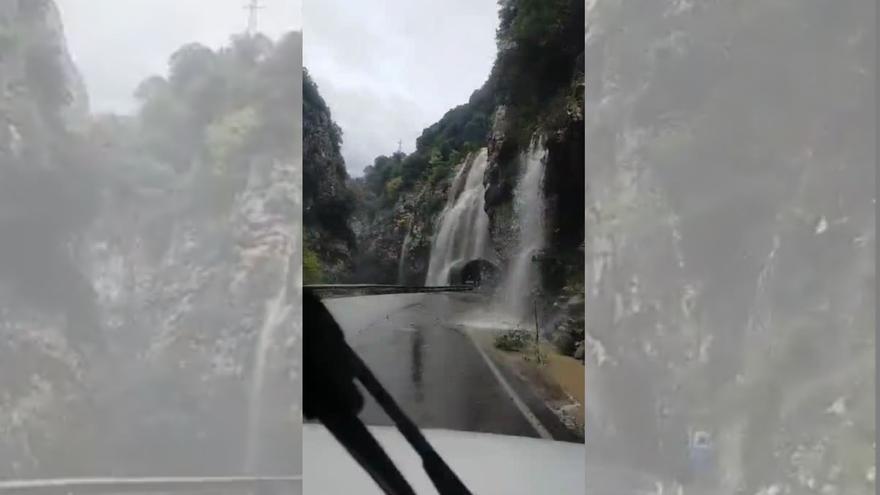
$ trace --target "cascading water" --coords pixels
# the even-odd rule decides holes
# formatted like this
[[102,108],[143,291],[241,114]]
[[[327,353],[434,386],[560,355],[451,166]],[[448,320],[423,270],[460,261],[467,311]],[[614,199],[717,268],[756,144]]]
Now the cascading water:
[[398,284],[405,285],[406,281],[406,257],[411,239],[412,226],[410,225],[405,236],[402,246],[400,256],[398,270]]
[[544,248],[546,243],[544,221],[545,205],[542,182],[544,177],[546,150],[542,140],[535,139],[527,152],[521,157],[523,171],[514,194],[514,204],[519,234],[517,247],[513,254],[509,267],[503,279],[499,294],[501,307],[508,313],[518,319],[522,319],[528,316],[533,305],[531,291],[539,285],[539,270],[532,257]]
[[451,186],[446,206],[440,216],[438,226],[432,247],[427,277],[426,285],[445,285],[449,283],[449,271],[456,263],[488,257],[489,219],[484,208],[484,198],[485,190],[483,179],[487,168],[488,154],[487,149],[482,149],[462,165]]
[[248,417],[247,444],[245,454],[245,467],[248,472],[254,473],[258,467],[260,446],[261,430],[263,419],[263,398],[269,353],[275,341],[275,334],[277,330],[286,320],[291,308],[288,302],[288,286],[287,282],[290,266],[286,266],[284,272],[284,277],[280,278],[282,282],[276,295],[266,303],[263,323],[259,331],[248,401]]

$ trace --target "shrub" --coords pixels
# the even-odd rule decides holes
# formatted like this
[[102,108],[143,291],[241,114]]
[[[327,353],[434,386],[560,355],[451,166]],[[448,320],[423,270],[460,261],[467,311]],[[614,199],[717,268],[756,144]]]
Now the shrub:
[[219,120],[208,126],[205,132],[206,147],[216,170],[221,173],[225,173],[230,164],[231,159],[245,148],[258,124],[258,115],[252,107],[247,107],[226,115]]
[[315,252],[308,248],[305,248],[303,254],[303,284],[317,284],[322,282],[323,278],[323,271],[320,260]]
[[389,199],[395,200],[400,190],[403,180],[401,177],[395,177],[387,182],[386,187],[386,194]]
[[512,39],[522,44],[542,45],[557,38],[564,27],[568,14],[569,2],[565,0],[519,0],[516,10],[503,12],[509,18],[505,20],[509,23]]
[[521,329],[514,329],[499,334],[495,337],[494,346],[498,349],[503,351],[514,352],[524,350],[534,338],[534,334],[528,331]]
[[442,180],[446,179],[451,173],[454,168],[454,163],[450,161],[448,162],[440,162],[433,164],[428,178],[430,183],[436,184]]

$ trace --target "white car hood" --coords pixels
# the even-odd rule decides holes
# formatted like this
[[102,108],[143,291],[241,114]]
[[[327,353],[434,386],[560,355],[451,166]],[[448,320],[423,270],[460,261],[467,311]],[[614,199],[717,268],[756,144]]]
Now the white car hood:
[[[171,477],[46,479],[11,481],[0,480],[0,494],[60,494],[80,493],[120,495],[138,493],[191,493],[196,491],[217,490],[209,493],[247,493],[256,486],[286,487],[280,492],[295,495],[382,494],[373,481],[324,427],[317,424],[305,424],[303,428],[304,476],[272,477],[241,477],[175,478]],[[427,429],[422,432],[474,495],[533,495],[537,494],[578,495],[585,493],[585,450],[584,445],[528,438],[466,432]],[[433,494],[437,493],[424,471],[419,457],[396,429],[388,427],[368,427],[409,482],[417,494]]]
[[[537,439],[467,432],[424,429],[423,434],[474,495],[531,495],[545,493],[563,495],[579,495],[585,493],[585,449],[583,445]],[[304,473],[304,495],[365,494],[382,494],[373,481],[322,425],[306,424],[303,429]],[[390,427],[369,427],[370,430],[418,494],[437,494],[436,490],[425,473],[419,457],[398,431]]]

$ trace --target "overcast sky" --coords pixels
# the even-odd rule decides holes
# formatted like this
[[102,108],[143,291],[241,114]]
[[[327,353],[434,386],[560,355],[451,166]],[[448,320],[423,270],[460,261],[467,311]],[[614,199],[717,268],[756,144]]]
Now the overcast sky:
[[[246,0],[56,0],[62,15],[71,53],[86,81],[89,91],[93,112],[130,112],[134,106],[132,94],[139,82],[152,74],[166,74],[168,57],[181,46],[189,42],[196,41],[215,48],[225,45],[231,35],[243,32],[247,24]],[[274,39],[287,32],[302,29],[302,0],[260,0],[267,7],[261,13],[260,30]]]
[[[305,62],[344,133],[343,153],[350,173],[358,177],[376,155],[393,153],[402,139],[404,151],[411,152],[421,131],[457,104],[465,103],[472,92],[485,82],[494,60],[497,0],[304,0],[269,0],[260,0],[268,7],[261,14],[260,30],[274,38],[288,31],[304,28]],[[86,80],[94,112],[131,112],[134,108],[133,90],[147,76],[166,73],[168,56],[185,43],[197,41],[215,48],[224,45],[232,34],[243,32],[247,22],[246,0],[56,0],[62,12],[71,53]]]
[[344,135],[343,152],[349,172],[356,177],[379,154],[392,154],[402,139],[404,152],[413,152],[416,139],[425,127],[437,121],[448,110],[467,101],[471,93],[485,82],[495,57],[495,32],[497,25],[497,0],[304,0],[304,48],[305,64],[318,85]]

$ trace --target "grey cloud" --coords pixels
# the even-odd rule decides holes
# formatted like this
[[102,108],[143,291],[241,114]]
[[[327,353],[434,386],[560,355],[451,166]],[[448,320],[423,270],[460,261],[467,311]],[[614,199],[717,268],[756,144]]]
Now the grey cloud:
[[[243,32],[247,22],[247,14],[243,8],[244,0],[57,0],[63,18],[72,56],[83,74],[90,92],[93,109],[99,112],[111,111],[128,112],[134,107],[132,92],[139,82],[150,75],[165,72],[168,56],[185,43],[196,41],[216,48],[226,43],[231,35]],[[267,7],[261,19],[261,31],[275,38],[288,31],[302,29],[301,0],[261,0]]]
[[489,73],[495,54],[495,31],[497,24],[497,3],[493,0],[453,0],[442,2],[427,0],[377,0],[366,2],[353,2],[344,0],[307,1],[304,5],[304,40],[305,62],[344,133],[343,153],[350,173],[357,176],[377,155],[395,152],[398,140],[403,140],[404,151],[412,151],[422,130],[440,118],[450,108],[466,102],[471,93],[482,85]]
[[389,154],[396,150],[399,140],[407,143],[415,141],[424,126],[428,125],[432,116],[415,101],[399,94],[377,92],[360,88],[348,88],[336,86],[332,81],[328,81],[320,87],[325,100],[334,102],[338,111],[333,114],[335,120],[347,124],[343,128],[344,150],[349,171],[358,176],[364,167],[372,163],[373,159],[380,154]]
[[[369,1],[327,0],[261,0],[268,6],[261,19],[261,30],[274,37],[294,29],[304,29],[305,61],[345,134],[343,150],[350,172],[358,176],[376,155],[394,152],[398,140],[403,140],[405,150],[411,151],[422,129],[439,119],[449,109],[464,102],[485,81],[495,56],[496,0],[373,0]],[[151,74],[165,73],[168,56],[186,42],[197,41],[213,47],[224,45],[232,34],[242,32],[248,19],[241,0],[57,0],[64,20],[72,54],[84,76],[95,112],[126,112],[134,109],[133,91],[139,82]]]

